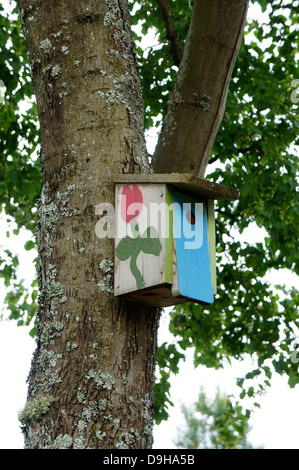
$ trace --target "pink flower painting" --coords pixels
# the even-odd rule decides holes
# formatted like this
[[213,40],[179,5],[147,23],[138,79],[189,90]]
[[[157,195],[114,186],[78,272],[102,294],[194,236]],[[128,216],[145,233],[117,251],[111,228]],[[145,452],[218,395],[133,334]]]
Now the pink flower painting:
[[121,199],[121,215],[123,219],[126,223],[131,223],[136,222],[142,210],[143,206],[143,198],[142,193],[136,184],[133,184],[132,189],[128,186],[124,186],[123,189]]

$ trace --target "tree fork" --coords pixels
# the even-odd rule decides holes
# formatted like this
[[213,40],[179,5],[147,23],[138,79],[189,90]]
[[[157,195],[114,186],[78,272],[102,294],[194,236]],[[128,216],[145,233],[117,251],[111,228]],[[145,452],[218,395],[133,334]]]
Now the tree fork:
[[116,299],[113,295],[113,240],[97,238],[95,232],[96,221],[95,206],[103,202],[114,204],[113,173],[149,172],[148,156],[145,148],[143,126],[143,106],[140,83],[131,31],[128,6],[125,0],[44,1],[17,0],[31,66],[41,132],[43,185],[38,218],[39,283],[40,287],[37,342],[30,373],[27,404],[20,415],[25,435],[25,448],[149,448],[152,444],[153,406],[152,399],[159,313],[156,309]]

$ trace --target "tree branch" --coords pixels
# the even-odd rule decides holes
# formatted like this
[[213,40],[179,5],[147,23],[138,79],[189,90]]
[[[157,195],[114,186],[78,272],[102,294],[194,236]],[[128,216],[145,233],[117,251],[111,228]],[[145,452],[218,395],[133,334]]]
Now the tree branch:
[[210,158],[208,162],[208,164],[211,164],[215,162],[219,159],[220,155],[218,154],[216,155],[215,156]]
[[243,34],[248,6],[248,0],[212,0],[208,2],[203,0],[194,0],[191,22],[177,79],[157,146],[153,161],[154,172],[167,173],[171,172],[184,173],[190,173],[203,177],[209,160],[212,147],[223,117],[229,84]]
[[170,43],[171,53],[173,57],[174,63],[177,66],[179,66],[182,58],[182,54],[181,50],[179,46],[179,41],[177,32],[174,25],[172,14],[169,8],[168,1],[166,0],[157,0],[158,5],[164,21],[167,33],[167,37]]
[[252,151],[252,150],[256,150],[256,149],[261,151],[261,145],[260,145],[263,139],[261,137],[259,140],[254,142],[249,146],[243,148],[239,148],[238,151],[243,154],[245,154]]

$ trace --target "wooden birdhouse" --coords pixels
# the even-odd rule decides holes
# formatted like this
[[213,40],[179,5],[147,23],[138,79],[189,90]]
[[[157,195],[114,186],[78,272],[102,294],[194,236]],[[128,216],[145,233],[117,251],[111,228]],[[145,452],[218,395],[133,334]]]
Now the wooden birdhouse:
[[115,279],[114,292],[116,296],[125,295],[133,300],[161,307],[165,307],[189,301],[206,304],[213,303],[216,287],[215,232],[214,199],[234,200],[238,198],[237,190],[186,174],[149,174],[147,175],[119,175],[115,180],[116,214],[115,237]]

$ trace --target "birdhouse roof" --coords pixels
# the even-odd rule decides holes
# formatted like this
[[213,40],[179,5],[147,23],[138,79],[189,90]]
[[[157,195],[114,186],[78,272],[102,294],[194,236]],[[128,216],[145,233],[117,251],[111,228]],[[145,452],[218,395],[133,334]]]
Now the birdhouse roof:
[[190,174],[183,174],[171,173],[169,174],[122,174],[114,176],[114,183],[119,184],[166,184],[191,196],[217,200],[237,200],[240,192],[236,189],[219,184],[213,182]]

